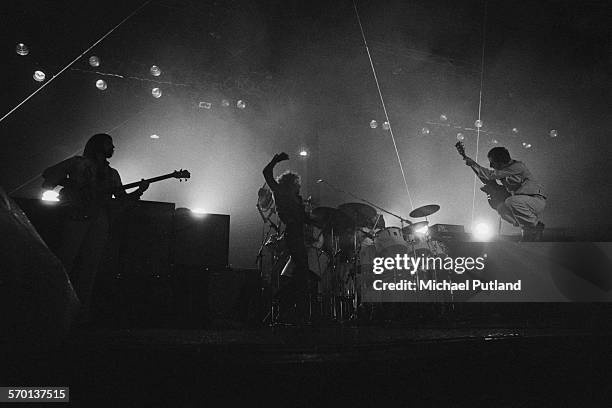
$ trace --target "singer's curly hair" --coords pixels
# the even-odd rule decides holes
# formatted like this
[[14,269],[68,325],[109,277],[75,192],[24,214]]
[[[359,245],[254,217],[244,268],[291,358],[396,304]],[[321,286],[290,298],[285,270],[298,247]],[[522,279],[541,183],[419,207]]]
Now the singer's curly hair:
[[276,178],[277,182],[282,186],[288,186],[292,184],[294,184],[298,186],[298,188],[301,184],[301,180],[300,176],[296,173],[292,172],[288,170],[283,173]]

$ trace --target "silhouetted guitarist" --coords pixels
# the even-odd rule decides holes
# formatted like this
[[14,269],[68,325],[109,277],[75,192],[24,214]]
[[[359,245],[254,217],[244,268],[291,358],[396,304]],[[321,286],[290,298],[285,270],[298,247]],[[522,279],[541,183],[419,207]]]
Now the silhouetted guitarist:
[[115,197],[123,202],[138,200],[150,184],[143,180],[136,191],[129,194],[123,189],[121,179],[116,169],[112,168],[107,160],[114,154],[113,140],[109,134],[97,134],[88,139],[82,156],[74,156],[46,169],[43,174],[44,181],[43,188],[51,189],[59,185],[63,186],[60,196],[61,204],[64,208],[66,214],[62,236],[62,244],[57,255],[64,265],[81,303],[81,314],[79,318],[81,323],[87,323],[90,319],[90,308],[95,279],[108,238],[109,230],[110,206]]

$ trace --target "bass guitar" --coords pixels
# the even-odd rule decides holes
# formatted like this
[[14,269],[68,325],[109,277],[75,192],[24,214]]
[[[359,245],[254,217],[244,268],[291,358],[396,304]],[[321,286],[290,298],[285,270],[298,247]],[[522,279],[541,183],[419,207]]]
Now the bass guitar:
[[[60,205],[68,210],[68,215],[73,219],[88,219],[100,209],[100,204],[106,204],[109,196],[113,194],[133,188],[138,187],[142,181],[139,181],[112,188],[98,189],[87,186],[79,188],[70,187],[66,186],[60,190],[59,195]],[[144,180],[150,184],[172,178],[178,179],[182,181],[190,178],[190,171],[181,169],[174,172]]]

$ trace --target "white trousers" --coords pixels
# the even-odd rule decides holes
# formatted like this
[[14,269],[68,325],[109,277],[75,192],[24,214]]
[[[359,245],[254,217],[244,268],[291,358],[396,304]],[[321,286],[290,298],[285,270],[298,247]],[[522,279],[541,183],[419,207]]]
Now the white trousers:
[[513,225],[518,227],[533,226],[537,225],[538,222],[546,204],[546,200],[540,196],[518,195],[514,195],[507,198],[504,203],[500,204],[497,209],[498,212],[502,218]]

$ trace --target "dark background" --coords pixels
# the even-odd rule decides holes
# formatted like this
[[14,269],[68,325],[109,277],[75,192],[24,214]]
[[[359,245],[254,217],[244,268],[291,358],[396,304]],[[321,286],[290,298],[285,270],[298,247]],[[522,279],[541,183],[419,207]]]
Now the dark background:
[[[152,185],[143,198],[231,215],[230,262],[237,267],[252,267],[263,229],[255,205],[263,167],[275,152],[286,150],[294,159],[278,167],[296,169],[304,178],[304,195],[312,194],[322,206],[355,200],[313,182],[321,178],[405,216],[411,209],[389,131],[368,126],[372,118],[382,124],[385,118],[352,2],[153,0],[8,117],[0,122],[0,186],[17,196],[39,196],[43,168],[80,152],[89,136],[100,131],[113,135],[117,149],[111,163],[128,182],[186,167],[193,175],[187,185],[170,180]],[[436,203],[442,207],[429,221],[470,225],[472,220],[473,177],[453,149],[457,132],[463,132],[468,155],[476,155],[476,132],[452,127],[473,128],[478,115],[484,22],[485,51],[481,115],[484,125],[479,142],[480,163],[495,139],[528,165],[550,196],[544,220],[549,228],[612,224],[608,203],[612,198],[610,183],[610,73],[611,55],[609,7],[605,1],[361,1],[357,4],[399,152],[403,162],[414,206]],[[0,33],[2,58],[0,112],[3,116],[42,85],[31,78],[35,69],[42,69],[50,79],[144,2],[136,1],[36,1],[2,1]],[[476,194],[475,220],[497,221],[481,193]],[[151,97],[152,80],[162,81],[162,98]],[[16,55],[14,46],[21,41],[31,49],[27,56]],[[101,58],[101,66],[92,69],[86,60],[93,54]],[[109,88],[101,92],[94,86],[97,79],[106,79]],[[151,65],[159,65],[163,74],[156,78],[148,73]],[[296,159],[301,147],[311,151],[308,159]],[[198,108],[200,100],[213,103],[210,110]],[[244,111],[234,106],[239,98],[248,103]],[[221,99],[231,100],[232,106],[222,107]],[[558,130],[558,138],[549,137],[550,129]],[[531,149],[523,149],[522,142],[533,144]],[[91,71],[124,76],[100,75]]]

